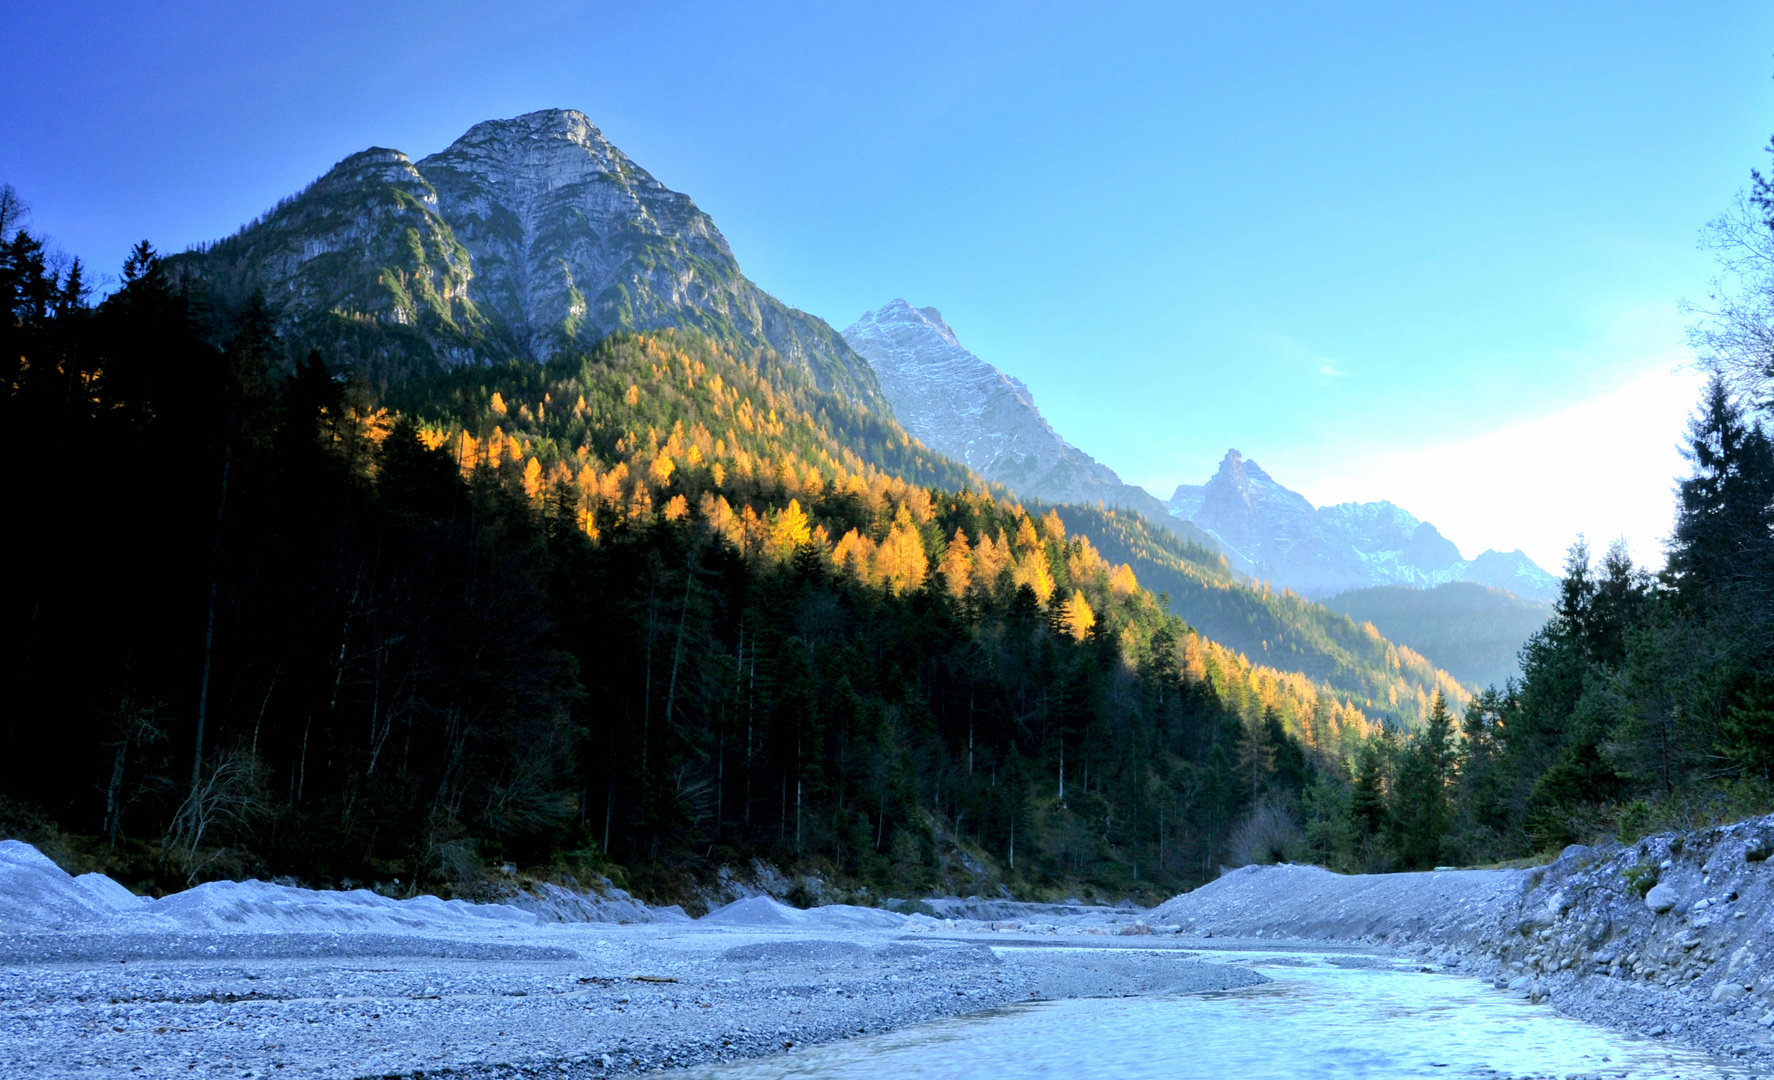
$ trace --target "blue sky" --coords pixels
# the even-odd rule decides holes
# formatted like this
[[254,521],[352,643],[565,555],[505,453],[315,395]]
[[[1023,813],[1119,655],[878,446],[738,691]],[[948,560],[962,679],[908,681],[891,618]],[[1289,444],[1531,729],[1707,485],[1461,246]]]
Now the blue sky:
[[1575,531],[1626,536],[1647,556],[1668,524],[1674,445],[1692,388],[1681,363],[1681,298],[1702,299],[1712,270],[1695,234],[1742,186],[1774,127],[1774,10],[1765,4],[711,4],[653,2],[469,5],[17,3],[0,12],[0,32],[17,47],[0,75],[0,171],[35,207],[34,226],[105,271],[144,235],[166,250],[221,236],[368,144],[429,154],[479,120],[550,106],[579,107],[640,164],[711,212],[755,281],[839,326],[897,296],[940,308],[967,346],[1026,382],[1062,434],[1156,494],[1206,477],[1231,445],[1318,501],[1390,498],[1438,525],[1467,551],[1522,546],[1550,569]]

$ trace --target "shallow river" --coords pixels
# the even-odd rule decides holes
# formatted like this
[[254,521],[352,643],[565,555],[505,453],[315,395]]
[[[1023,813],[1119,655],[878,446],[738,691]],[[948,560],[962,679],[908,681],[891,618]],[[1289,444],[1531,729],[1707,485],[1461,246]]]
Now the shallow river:
[[1306,954],[1209,953],[1198,959],[1251,964],[1273,982],[1237,991],[1204,995],[1073,1000],[1030,1004],[746,1062],[702,1068],[681,1074],[699,1080],[772,1080],[792,1078],[957,1078],[1007,1080],[1024,1077],[1135,1080],[1295,1080],[1299,1078],[1532,1077],[1725,1078],[1752,1075],[1684,1051],[1559,1015],[1549,1005],[1532,1005],[1469,977],[1424,973],[1402,967],[1371,967],[1373,959]]

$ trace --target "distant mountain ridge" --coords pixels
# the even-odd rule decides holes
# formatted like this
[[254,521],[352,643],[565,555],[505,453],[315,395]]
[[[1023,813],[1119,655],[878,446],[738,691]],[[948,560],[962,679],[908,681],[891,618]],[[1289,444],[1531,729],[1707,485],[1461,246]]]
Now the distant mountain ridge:
[[887,410],[872,370],[825,321],[781,303],[744,277],[722,233],[688,196],[668,189],[606,140],[582,112],[556,109],[477,124],[449,147],[416,163],[398,149],[372,148],[348,157],[304,190],[225,240],[169,259],[169,269],[235,304],[260,291],[279,315],[279,329],[294,342],[364,359],[383,382],[476,361],[515,359],[544,361],[565,349],[588,346],[612,331],[691,327],[734,347],[772,349],[825,389],[837,389],[869,409]]
[[1489,549],[1471,561],[1463,558],[1457,546],[1430,524],[1387,501],[1315,507],[1304,496],[1281,485],[1252,460],[1231,449],[1206,485],[1180,485],[1167,503],[1172,513],[1197,525],[1216,540],[1235,569],[1313,598],[1329,597],[1349,590],[1388,585],[1427,588],[1450,582],[1471,582],[1501,589],[1532,600],[1551,600],[1557,595],[1558,581],[1519,550],[1505,553]]
[[962,462],[987,479],[1006,485],[1040,512],[1056,508],[1073,534],[1086,536],[1110,558],[1131,564],[1142,584],[1168,596],[1172,610],[1209,639],[1267,668],[1304,674],[1369,714],[1409,726],[1423,716],[1437,687],[1458,698],[1458,686],[1424,659],[1364,633],[1337,612],[1237,580],[1214,540],[1138,486],[1123,483],[1112,470],[1062,438],[1041,415],[1027,386],[965,349],[938,310],[897,299],[845,328],[844,337],[871,365],[901,424],[927,447]]
[[962,462],[987,479],[1000,483],[1024,497],[1054,503],[1096,505],[1137,511],[1153,522],[1198,543],[1213,543],[1200,531],[1173,517],[1164,503],[1139,486],[1124,483],[1114,471],[1064,439],[1041,414],[1027,386],[966,349],[935,307],[916,308],[904,299],[899,299],[864,315],[841,333],[848,344],[868,361],[901,423],[926,445]]
[[1380,586],[1346,592],[1322,601],[1323,607],[1347,615],[1358,623],[1371,623],[1385,638],[1411,648],[1470,687],[1503,686],[1509,679],[1521,679],[1519,654],[1526,641],[1553,616],[1552,605],[1472,582],[1450,582],[1426,590],[1401,586]]

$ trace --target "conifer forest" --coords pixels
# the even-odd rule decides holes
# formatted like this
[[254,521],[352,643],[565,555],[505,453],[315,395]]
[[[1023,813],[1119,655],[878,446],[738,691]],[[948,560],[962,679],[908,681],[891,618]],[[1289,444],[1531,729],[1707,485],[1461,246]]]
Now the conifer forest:
[[[1357,623],[1290,594],[1234,579],[1219,556],[1120,510],[1023,502],[914,440],[895,422],[761,348],[685,327],[616,332],[547,360],[387,369],[338,333],[325,348],[285,335],[263,297],[222,297],[142,243],[107,296],[95,300],[80,262],[52,259],[8,188],[0,218],[0,422],[10,434],[0,828],[149,892],[244,876],[470,895],[496,866],[575,882],[605,875],[651,899],[683,900],[723,868],[764,863],[820,878],[852,900],[1005,889],[1023,897],[1164,897],[1249,861],[1310,861],[1347,871],[1500,863],[1588,839],[1770,807],[1774,758],[1774,450],[1762,426],[1770,368],[1731,334],[1730,311],[1700,332],[1718,373],[1697,405],[1667,569],[1652,575],[1615,548],[1572,548],[1553,616],[1523,650],[1521,679],[1470,688]],[[1764,200],[1721,242],[1774,251]]]

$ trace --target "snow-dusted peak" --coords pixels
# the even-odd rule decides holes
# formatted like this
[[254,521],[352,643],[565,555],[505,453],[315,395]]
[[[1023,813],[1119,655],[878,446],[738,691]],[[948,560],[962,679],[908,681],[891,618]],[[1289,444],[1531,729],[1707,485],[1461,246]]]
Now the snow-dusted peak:
[[927,445],[965,463],[983,475],[1025,496],[1059,502],[1098,502],[1139,510],[1161,523],[1169,523],[1163,504],[1138,487],[1123,484],[1116,474],[1067,442],[1042,417],[1027,387],[963,347],[941,313],[934,307],[917,308],[901,297],[861,317],[843,333],[847,342],[870,363],[901,424]]
[[[916,308],[903,298],[897,298],[876,311],[866,312],[845,333],[847,337],[853,333],[861,336],[911,342],[918,340],[922,336],[933,334],[952,350],[956,350],[981,364],[985,363],[961,347],[953,331],[935,307]],[[938,359],[919,354],[905,358],[913,362]]]
[[1230,482],[1247,486],[1252,483],[1265,484],[1275,484],[1273,478],[1253,459],[1246,458],[1234,447],[1226,452],[1217,470],[1216,479],[1225,482]]
[[1389,501],[1313,506],[1308,499],[1278,483],[1255,462],[1231,448],[1205,486],[1179,485],[1168,504],[1173,514],[1197,525],[1218,540],[1236,569],[1313,597],[1325,597],[1352,589],[1381,585],[1431,586],[1445,582],[1468,581],[1503,588],[1532,599],[1547,599],[1556,592],[1557,581],[1518,552],[1507,555],[1489,551],[1472,560],[1464,559],[1458,547],[1435,528]]

